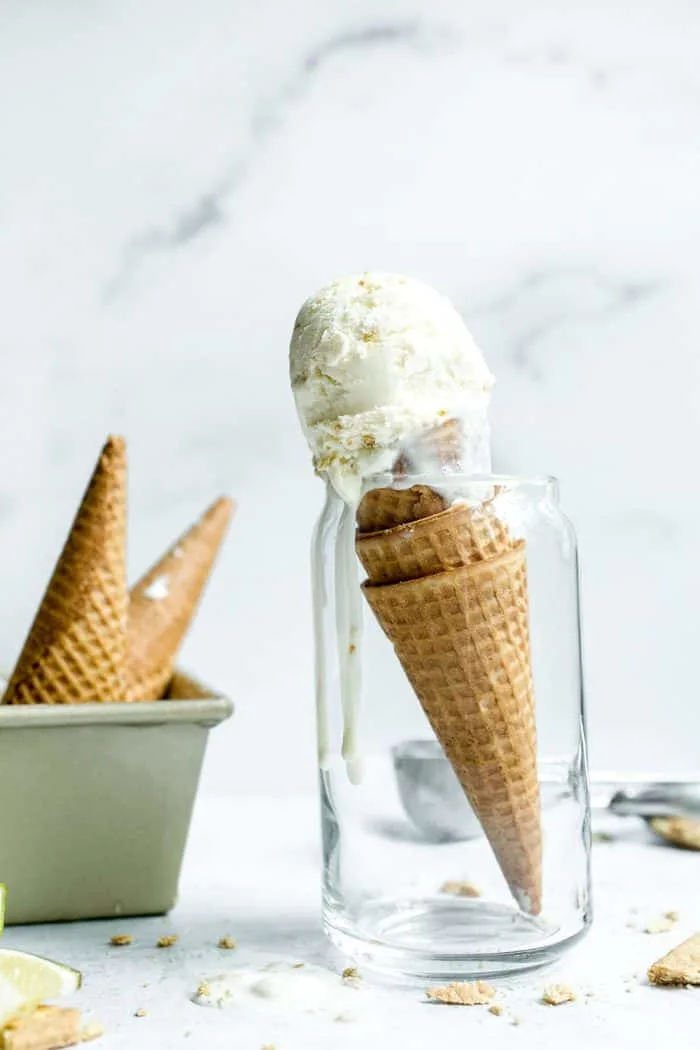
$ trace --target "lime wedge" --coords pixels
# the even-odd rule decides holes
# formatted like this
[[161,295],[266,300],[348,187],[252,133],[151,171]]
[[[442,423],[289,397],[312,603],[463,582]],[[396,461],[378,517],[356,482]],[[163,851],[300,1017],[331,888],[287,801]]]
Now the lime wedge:
[[6,898],[6,888],[4,884],[0,884],[0,935],[1,937],[4,927],[5,910]]
[[0,949],[0,1026],[23,1009],[74,991],[80,987],[81,977],[79,972],[67,966],[34,955],[11,949]]

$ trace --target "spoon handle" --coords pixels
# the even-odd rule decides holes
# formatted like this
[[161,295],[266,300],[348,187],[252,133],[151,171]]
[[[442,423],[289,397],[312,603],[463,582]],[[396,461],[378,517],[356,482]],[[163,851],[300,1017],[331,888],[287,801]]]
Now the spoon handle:
[[608,809],[617,816],[632,816],[648,818],[657,817],[683,817],[700,820],[700,791],[690,792],[687,785],[672,783],[648,785],[642,788],[619,790],[611,797]]

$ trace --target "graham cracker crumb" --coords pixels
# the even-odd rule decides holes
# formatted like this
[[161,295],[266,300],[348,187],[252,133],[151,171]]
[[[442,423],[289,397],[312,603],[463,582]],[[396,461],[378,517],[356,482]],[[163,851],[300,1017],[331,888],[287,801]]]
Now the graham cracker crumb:
[[576,1000],[576,994],[569,986],[562,984],[553,984],[545,988],[542,995],[542,1002],[548,1005],[556,1006]]
[[669,912],[666,915],[651,921],[644,927],[644,932],[648,934],[655,934],[669,932],[673,927],[676,920],[669,917]]
[[675,910],[670,910],[664,914],[664,917],[670,921],[675,922],[679,921],[680,917],[680,913]]
[[463,880],[448,880],[441,885],[439,893],[470,898],[477,898],[481,896],[481,892],[472,882]]
[[349,967],[346,967],[342,972],[341,976],[343,980],[361,980],[359,972],[357,968],[353,966]]
[[133,937],[129,934],[115,934],[110,939],[110,944],[113,946],[127,946],[133,944]]
[[453,982],[445,986],[430,988],[426,991],[427,998],[434,1002],[450,1005],[464,1005],[468,1006],[488,1004],[495,997],[495,989],[483,980],[474,982]]
[[696,933],[659,959],[649,968],[647,976],[650,983],[656,985],[674,985],[679,986],[700,985],[700,933]]
[[[365,448],[371,449],[376,446],[376,440],[374,436],[370,434],[364,434],[362,437],[362,443]],[[364,337],[363,337],[365,342],[372,341]]]
[[80,1042],[87,1042],[99,1038],[104,1034],[104,1030],[99,1022],[93,1020],[83,1027],[80,1032]]
[[292,969],[299,969],[305,967],[305,963],[303,962],[297,962],[292,965]]
[[656,817],[651,820],[651,827],[659,836],[674,845],[691,850],[700,850],[700,820],[681,817]]
[[229,936],[222,936],[218,942],[218,948],[228,950],[234,950],[237,946],[237,941],[233,937]]
[[209,985],[205,980],[198,985],[196,992],[197,996],[203,997],[207,997],[211,995],[211,989]]
[[142,1018],[148,1016],[148,1011],[144,1008],[139,1008],[134,1012],[134,1016],[138,1018]]
[[518,1026],[522,1024],[522,1019],[521,1017],[516,1015],[517,1016],[513,1016],[510,1022],[512,1026]]
[[496,1003],[488,1007],[488,1012],[496,1016],[501,1016],[503,1013],[503,1005]]
[[176,934],[169,934],[159,938],[156,944],[156,948],[169,948],[176,944],[178,937]]
[[602,831],[597,831],[592,833],[592,842],[597,843],[609,843],[614,841],[614,837],[608,832]]

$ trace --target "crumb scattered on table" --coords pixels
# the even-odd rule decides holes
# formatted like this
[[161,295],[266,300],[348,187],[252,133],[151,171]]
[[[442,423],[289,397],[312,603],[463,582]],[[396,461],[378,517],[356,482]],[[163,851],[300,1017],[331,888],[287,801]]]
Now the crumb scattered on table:
[[518,1026],[522,1024],[522,1018],[519,1016],[513,1016],[510,1022],[513,1026]]
[[649,983],[657,985],[700,985],[700,933],[697,933],[667,953],[653,964],[648,971]]
[[496,1016],[501,1016],[503,1012],[503,1005],[496,1003],[488,1007],[488,1012]]
[[142,1018],[147,1016],[148,1012],[145,1008],[139,1008],[134,1012],[134,1016],[138,1018]]
[[304,967],[306,963],[302,962],[297,962],[292,965],[292,969],[299,969]]
[[700,820],[680,817],[655,817],[650,822],[651,826],[655,833],[672,844],[685,849],[700,850]]
[[261,1050],[276,1050],[276,1047],[272,1044],[266,1044],[262,1046]]
[[341,976],[344,981],[357,981],[361,980],[359,972],[357,968],[353,966],[349,967],[346,967],[342,972]]
[[472,882],[464,880],[448,880],[441,885],[439,893],[468,898],[477,898],[481,896],[481,891]]
[[211,987],[206,981],[202,981],[198,986],[196,992],[197,996],[204,997],[209,997],[211,994]]
[[429,988],[426,992],[427,998],[434,1002],[450,1005],[484,1005],[490,1003],[495,995],[495,989],[483,980],[474,982],[453,982],[445,986]]
[[645,925],[644,930],[645,934],[655,934],[669,932],[673,927],[677,920],[671,917],[672,913],[667,913],[664,915],[651,921]]
[[556,1006],[576,1000],[576,994],[569,986],[562,984],[553,984],[545,988],[542,995],[542,1002],[548,1005]]
[[168,934],[170,935],[165,935],[159,938],[156,945],[157,948],[169,948],[177,943],[178,937],[176,934]]
[[664,916],[667,919],[673,922],[679,921],[680,917],[680,913],[675,910],[670,910],[665,913]]
[[597,831],[592,833],[592,842],[597,843],[609,843],[614,841],[613,835],[608,832],[604,831]]
[[218,948],[228,950],[234,950],[237,946],[237,941],[233,937],[229,936],[222,936],[218,942]]
[[113,946],[127,946],[133,944],[133,936],[129,934],[115,934],[110,939],[110,944]]
[[80,1010],[46,1005],[41,1005],[32,1010],[24,1012],[6,1022],[0,1030],[0,1041],[4,1050],[47,1050],[70,1046],[96,1038],[104,1033],[96,1021],[82,1028]]

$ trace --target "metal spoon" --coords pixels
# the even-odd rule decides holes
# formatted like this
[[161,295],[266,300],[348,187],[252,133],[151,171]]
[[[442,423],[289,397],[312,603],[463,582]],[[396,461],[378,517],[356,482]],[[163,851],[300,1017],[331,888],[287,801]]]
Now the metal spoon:
[[[400,742],[392,751],[398,791],[405,812],[416,828],[430,841],[457,841],[477,837],[482,833],[480,825],[450,764],[436,739]],[[700,772],[676,777],[673,782],[652,774],[635,775],[602,773],[591,778],[591,803],[594,808],[606,810],[620,816],[635,816],[649,820],[661,816],[683,816],[700,820]]]

